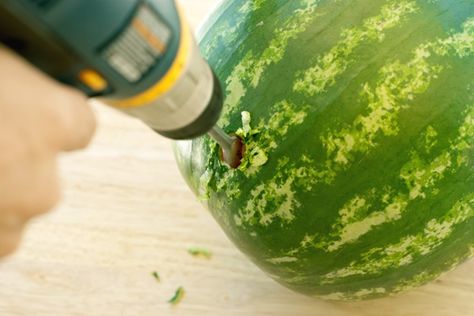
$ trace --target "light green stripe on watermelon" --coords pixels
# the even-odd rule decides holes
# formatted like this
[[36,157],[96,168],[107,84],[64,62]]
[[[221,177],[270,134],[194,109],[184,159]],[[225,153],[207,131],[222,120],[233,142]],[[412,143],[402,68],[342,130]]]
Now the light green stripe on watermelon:
[[237,11],[239,12],[248,14],[247,13],[253,12],[259,9],[263,6],[266,1],[264,0],[255,0],[253,1],[244,1],[244,5]]
[[455,141],[450,146],[449,151],[445,150],[439,155],[427,163],[422,160],[416,152],[412,152],[412,160],[403,167],[400,176],[405,182],[409,190],[409,195],[410,199],[414,199],[418,197],[424,198],[426,194],[426,189],[434,186],[436,182],[443,178],[446,171],[453,167],[457,168],[467,163],[468,159],[468,153],[467,149],[472,148],[474,141],[474,104],[468,110],[464,121],[459,130],[459,135]]
[[[432,280],[440,276],[441,272],[428,272],[424,271],[408,279],[403,280],[399,282],[399,284],[394,287],[393,292],[400,292],[415,288],[419,286],[424,284],[430,280]],[[457,263],[459,262],[455,261],[455,265],[459,264]]]
[[415,235],[404,236],[398,243],[388,245],[382,248],[374,248],[361,255],[360,261],[354,261],[347,267],[341,268],[327,274],[322,277],[322,284],[332,283],[342,278],[355,275],[379,274],[385,270],[404,266],[412,263],[415,258],[415,254],[419,256],[426,255],[435,250],[456,229],[456,225],[460,224],[473,217],[474,217],[474,194],[470,194],[457,202],[445,215],[438,219],[433,219],[428,222],[423,231]]
[[438,141],[437,140],[438,133],[432,126],[428,126],[423,134],[424,135],[423,144],[424,149],[427,154],[431,153],[432,148],[436,145]]
[[[348,164],[353,160],[354,153],[366,153],[377,145],[377,139],[378,135],[393,136],[398,134],[398,117],[401,110],[408,105],[411,100],[427,91],[433,80],[437,78],[446,66],[428,63],[428,58],[434,54],[445,56],[456,55],[461,58],[468,56],[473,53],[474,32],[473,19],[469,19],[463,26],[463,32],[455,34],[445,39],[439,39],[434,42],[420,45],[414,52],[414,58],[404,65],[396,61],[382,68],[380,72],[380,78],[376,86],[372,88],[367,84],[363,85],[362,95],[367,98],[369,113],[357,117],[352,124],[337,131],[330,132],[321,139],[327,151],[328,158],[324,166],[330,170],[329,175],[335,174],[339,171],[347,169]],[[326,182],[331,183],[333,179],[329,177]]]
[[[303,237],[299,247],[289,252],[295,254],[300,250],[309,247],[331,252],[339,249],[346,244],[351,243],[369,232],[375,227],[400,219],[407,208],[409,202],[418,198],[425,198],[429,188],[433,189],[428,193],[437,194],[438,189],[433,187],[449,172],[453,172],[462,165],[466,165],[468,160],[468,149],[474,145],[474,104],[467,109],[464,120],[459,129],[458,136],[451,143],[449,150],[444,150],[437,156],[426,162],[421,159],[416,151],[412,151],[412,159],[404,164],[400,172],[400,178],[404,180],[408,193],[401,193],[390,187],[386,187],[381,189],[373,188],[364,196],[357,196],[348,201],[338,212],[340,217],[332,226],[333,230],[327,237],[307,234]],[[386,205],[383,210],[369,213],[374,199],[379,199],[378,204]],[[426,133],[435,134],[433,127],[428,127]],[[421,138],[427,138],[423,134]]]
[[463,25],[463,32],[455,34],[445,39],[440,39],[437,43],[430,45],[437,55],[445,56],[451,54],[456,55],[460,57],[466,57],[474,53],[474,17],[470,17]]
[[459,257],[453,257],[446,262],[446,267],[441,271],[423,271],[408,278],[401,280],[389,289],[380,287],[376,288],[363,289],[353,292],[354,291],[344,292],[335,292],[323,295],[315,295],[315,297],[325,299],[332,300],[355,301],[373,297],[388,292],[392,294],[403,292],[416,288],[427,283],[428,282],[438,278],[442,275],[452,270],[467,258],[471,256],[461,256]]
[[218,36],[213,37],[210,41],[206,42],[202,50],[202,53],[205,58],[210,58],[213,51],[217,48],[219,44],[223,44],[227,46],[235,45],[235,43],[239,38],[239,34],[245,31],[245,22],[247,17],[261,8],[265,1],[260,0],[258,1],[240,1],[240,6],[236,5],[233,9],[234,4],[232,4],[220,9],[225,10],[232,10],[234,16],[232,22],[226,21],[214,26],[218,31]]
[[418,7],[415,1],[392,1],[388,4],[384,5],[381,9],[380,15],[366,19],[361,27],[357,27],[349,29],[343,30],[341,34],[341,40],[328,52],[317,59],[316,65],[303,71],[303,78],[297,79],[293,86],[294,90],[310,96],[324,92],[328,86],[334,85],[338,76],[345,72],[354,61],[351,56],[357,48],[364,44],[375,42],[381,42],[385,37],[385,31],[395,27],[401,24],[406,16],[417,11]]
[[274,171],[274,175],[269,181],[263,182],[252,189],[249,197],[245,206],[239,210],[238,215],[234,215],[235,223],[240,227],[242,224],[267,226],[272,223],[274,219],[279,219],[282,223],[287,224],[293,221],[295,217],[294,211],[300,206],[300,202],[295,198],[295,192],[302,188],[309,192],[317,180],[313,173],[315,171],[310,167],[312,160],[302,155],[300,167],[295,167],[295,163],[291,163],[287,157],[280,158],[277,169]]
[[229,123],[229,115],[236,112],[242,98],[246,95],[248,87],[247,82],[251,82],[252,87],[256,87],[268,66],[275,64],[282,60],[287,49],[288,44],[290,40],[296,38],[300,33],[304,32],[310,23],[318,16],[314,11],[320,0],[307,0],[302,2],[307,6],[304,8],[296,11],[294,15],[280,28],[276,29],[272,39],[265,50],[257,56],[251,51],[248,52],[238,65],[235,66],[232,72],[226,80],[226,98],[223,115],[219,123],[225,126]]
[[392,291],[393,293],[404,292],[418,287],[429,282],[430,281],[440,277],[442,275],[447,273],[451,271],[455,268],[467,258],[473,257],[474,251],[474,245],[471,245],[470,252],[465,255],[461,256],[455,256],[451,258],[446,262],[446,266],[443,270],[439,271],[432,271],[430,272],[424,271],[409,278],[400,280],[393,288]]
[[280,143],[284,140],[290,128],[294,126],[299,125],[303,122],[308,113],[309,105],[297,105],[284,100],[273,105],[271,108],[269,119],[265,121],[261,120],[255,128],[250,128],[250,113],[246,112],[241,113],[247,115],[242,117],[243,121],[243,129],[236,132],[244,141],[246,146],[246,153],[239,169],[247,176],[251,176],[266,162],[271,151],[277,148]]
[[279,257],[275,258],[267,259],[267,261],[273,264],[277,264],[293,262],[298,261],[298,258],[294,257],[286,256],[288,257]]
[[[258,224],[263,226],[267,226],[272,223],[275,217],[285,223],[291,222],[295,217],[294,213],[295,209],[299,207],[300,203],[295,199],[295,187],[302,184],[302,177],[307,171],[305,167],[295,168],[285,168],[289,161],[283,158],[279,163],[274,175],[270,181],[258,185],[251,190],[249,199],[244,207],[239,210],[238,215],[234,216],[235,223],[239,226],[243,224],[252,225]],[[311,185],[311,178],[306,178],[306,185]]]
[[318,15],[314,13],[314,8],[317,3],[319,3],[319,0],[306,0],[306,9],[297,10],[295,13],[296,18],[291,20],[282,28],[276,30],[277,36],[270,42],[269,46],[265,49],[260,57],[256,61],[253,66],[251,84],[255,88],[259,83],[263,73],[269,65],[278,63],[279,61],[283,59],[286,49],[290,40],[296,38],[297,35],[305,31],[308,26]]
[[[390,203],[386,206],[384,210],[371,213],[370,215],[360,220],[342,222],[341,227],[331,234],[336,239],[328,242],[319,243],[318,246],[327,251],[331,252],[337,250],[345,244],[353,242],[370,231],[377,226],[400,219],[408,204],[407,198],[404,195],[400,194],[390,199]],[[339,214],[346,212],[350,213],[355,212],[349,215],[356,215],[357,209],[344,208]]]
[[452,153],[445,151],[440,155],[431,160],[433,161],[427,163],[420,158],[417,152],[412,152],[412,160],[403,167],[400,176],[405,182],[409,190],[409,194],[408,195],[411,200],[420,197],[425,198],[427,189],[434,186],[436,182],[443,178],[445,173],[452,165]]
[[456,153],[456,162],[458,167],[468,163],[469,159],[468,153],[474,146],[474,105],[472,105],[464,122],[459,131],[459,136],[458,141],[450,145],[450,148],[454,155]]
[[[424,271],[408,279],[402,281],[392,289],[393,293],[404,292],[418,287],[432,280],[439,278],[443,273],[439,271],[433,272],[428,272]],[[455,258],[450,265],[450,267],[446,269],[446,272],[450,271],[456,267],[461,262],[466,258]]]
[[352,160],[352,155],[357,152],[367,152],[376,145],[376,139],[380,134],[391,136],[398,134],[398,114],[416,94],[422,94],[428,89],[430,84],[441,72],[443,67],[439,65],[431,65],[426,61],[430,55],[423,44],[417,51],[414,58],[405,65],[397,61],[382,68],[380,74],[381,78],[375,87],[371,88],[368,84],[364,84],[362,93],[367,99],[368,114],[358,116],[351,126],[329,133],[321,139],[327,151],[328,164],[336,168],[346,165]]
[[339,292],[335,292],[330,294],[322,295],[315,295],[316,298],[319,298],[329,300],[349,300],[354,301],[361,300],[367,297],[371,297],[375,295],[378,295],[386,293],[386,289],[382,287],[379,287],[375,288],[363,289],[353,292],[345,293]]
[[425,284],[428,282],[438,278],[442,275],[452,270],[467,258],[473,256],[471,255],[455,257],[450,258],[446,263],[446,267],[440,271],[423,271],[408,278],[400,280],[400,281],[390,288],[385,288],[379,287],[375,288],[363,289],[357,291],[341,292],[334,292],[329,294],[319,295],[315,295],[315,297],[323,299],[332,300],[355,301],[368,298],[372,298],[388,292],[393,294],[410,290]]

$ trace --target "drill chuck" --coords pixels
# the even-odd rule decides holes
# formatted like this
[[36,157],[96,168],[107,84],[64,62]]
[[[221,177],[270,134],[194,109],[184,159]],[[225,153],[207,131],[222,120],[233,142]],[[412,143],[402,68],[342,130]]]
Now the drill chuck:
[[[209,89],[211,93],[208,101],[203,103],[204,105],[203,111],[195,116],[194,120],[190,121],[186,124],[174,129],[166,130],[155,130],[160,134],[166,137],[174,139],[188,139],[200,136],[208,132],[216,125],[222,110],[224,97],[220,83],[214,72],[211,71],[212,77],[212,88]],[[197,99],[195,103],[200,103]]]

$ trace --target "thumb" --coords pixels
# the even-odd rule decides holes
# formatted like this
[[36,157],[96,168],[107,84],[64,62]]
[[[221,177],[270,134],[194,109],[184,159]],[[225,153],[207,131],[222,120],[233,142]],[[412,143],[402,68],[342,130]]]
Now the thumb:
[[67,151],[81,149],[87,146],[91,140],[96,128],[96,123],[94,115],[86,97],[79,91],[68,86],[63,85],[59,83],[53,82],[56,87],[51,90],[50,101],[48,105],[55,108],[58,112],[60,128],[64,134],[59,137],[60,150]]
[[48,141],[53,141],[60,150],[68,151],[85,147],[90,141],[95,130],[95,121],[94,116],[85,96],[77,90],[57,82],[38,70],[8,49],[0,46],[0,90],[0,98],[3,103],[16,106],[16,110],[21,112],[22,107],[24,119],[29,119],[33,122],[38,133],[43,133]]

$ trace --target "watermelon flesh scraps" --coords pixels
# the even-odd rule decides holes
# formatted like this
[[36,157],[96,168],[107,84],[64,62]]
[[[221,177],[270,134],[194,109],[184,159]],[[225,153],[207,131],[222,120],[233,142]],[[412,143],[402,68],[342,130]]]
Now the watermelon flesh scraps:
[[231,1],[222,2],[201,30],[200,47],[225,87],[226,101],[219,125],[244,139],[246,147],[245,159],[237,170],[230,169],[219,161],[217,146],[208,137],[176,143],[175,150],[178,165],[189,186],[202,201],[235,245],[272,278],[291,289],[315,297],[343,300],[375,298],[407,290],[427,283],[474,255],[474,2],[470,0],[409,0],[395,1],[370,0]]

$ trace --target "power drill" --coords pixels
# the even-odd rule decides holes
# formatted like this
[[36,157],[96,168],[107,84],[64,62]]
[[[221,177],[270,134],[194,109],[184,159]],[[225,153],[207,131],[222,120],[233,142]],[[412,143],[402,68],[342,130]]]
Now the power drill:
[[188,26],[173,0],[0,0],[0,42],[14,50],[43,71],[58,80],[81,90],[90,97],[99,97],[102,102],[140,119],[161,135],[174,139],[185,139],[197,137],[207,132],[222,146],[224,156],[232,155],[236,165],[234,149],[239,147],[238,140],[216,126],[223,104],[223,93],[218,79],[200,53]]

